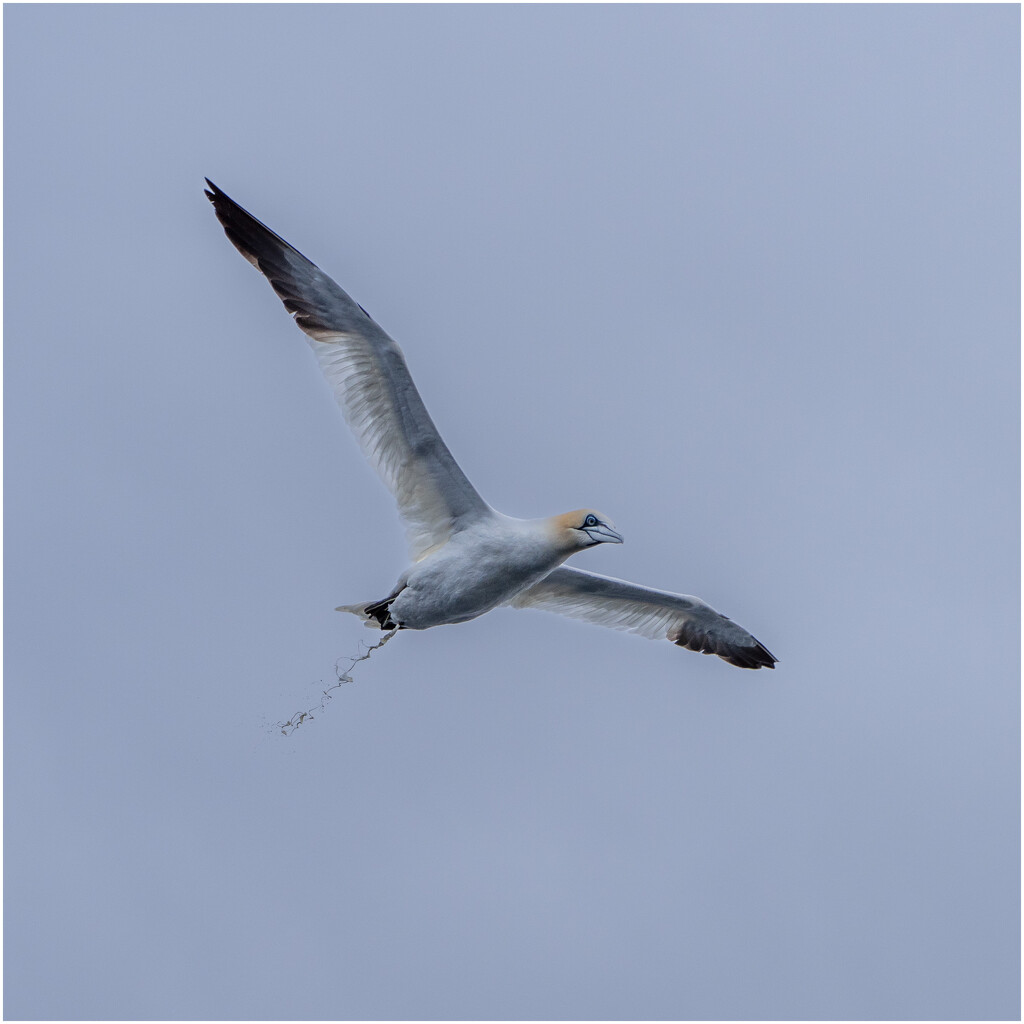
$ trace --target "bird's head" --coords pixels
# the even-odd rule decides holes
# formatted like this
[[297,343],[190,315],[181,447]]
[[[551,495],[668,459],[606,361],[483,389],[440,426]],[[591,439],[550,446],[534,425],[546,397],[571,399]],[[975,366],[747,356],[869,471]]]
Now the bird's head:
[[580,550],[603,543],[623,543],[623,537],[614,530],[610,522],[597,511],[590,509],[580,509],[553,518],[550,522],[560,544],[572,551]]

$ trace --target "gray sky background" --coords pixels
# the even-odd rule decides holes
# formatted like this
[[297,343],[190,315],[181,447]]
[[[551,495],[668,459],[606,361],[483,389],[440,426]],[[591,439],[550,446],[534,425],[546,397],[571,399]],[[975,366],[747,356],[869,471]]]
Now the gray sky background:
[[[6,1017],[11,1018],[1018,1018],[1018,442],[1019,8],[1003,6],[723,7],[14,6],[6,8]],[[429,410],[480,493],[509,515],[543,515],[591,504],[611,516],[628,540],[576,564],[703,598],[747,627],[782,660],[776,673],[739,671],[718,660],[540,613],[501,611],[464,625],[399,637],[365,664],[320,717],[286,740],[270,726],[309,703],[369,634],[333,606],[385,594],[404,564],[404,540],[391,499],[360,456],[301,337],[266,284],[229,245],[200,189],[206,174],[335,277],[402,344]]]

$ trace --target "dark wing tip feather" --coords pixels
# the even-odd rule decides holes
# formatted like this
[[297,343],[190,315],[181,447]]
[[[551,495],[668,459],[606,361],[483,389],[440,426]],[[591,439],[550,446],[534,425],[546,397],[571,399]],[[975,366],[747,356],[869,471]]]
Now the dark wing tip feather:
[[756,669],[765,668],[774,669],[777,659],[759,642],[755,640],[755,646],[735,649],[719,655],[731,664],[743,668]]
[[291,245],[239,205],[207,178],[206,182],[210,187],[204,192],[214,207],[215,212],[229,239],[242,254],[262,271],[265,269],[256,261],[273,259],[276,254],[279,258],[282,251],[294,254],[312,266],[316,266]]
[[315,338],[332,332],[362,327],[369,318],[344,292],[340,287],[290,244],[240,206],[210,180],[206,179],[209,188],[205,193],[213,205],[215,213],[229,240],[245,259],[264,275],[295,320],[299,327]]
[[692,651],[709,655],[714,653],[733,666],[747,669],[774,668],[777,660],[759,641],[752,637],[753,645],[738,645],[719,636],[712,630],[705,631],[688,622],[672,640],[677,645]]

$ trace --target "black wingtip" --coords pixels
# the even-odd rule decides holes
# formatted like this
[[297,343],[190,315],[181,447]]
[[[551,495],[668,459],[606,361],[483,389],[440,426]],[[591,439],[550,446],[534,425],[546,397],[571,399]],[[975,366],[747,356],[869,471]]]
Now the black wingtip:
[[205,194],[213,205],[218,218],[227,229],[232,221],[256,225],[287,246],[288,244],[244,209],[213,182],[208,178],[204,178],[209,188],[204,190]]
[[778,659],[773,656],[760,642],[755,640],[755,646],[742,648],[729,653],[733,656],[721,655],[732,664],[742,668],[757,669],[763,668],[774,669]]
[[749,667],[758,668],[765,668],[774,669],[778,660],[768,650],[765,646],[755,639],[753,648],[744,648],[742,652],[753,664]]
[[774,669],[778,661],[760,642],[753,638],[753,646],[740,647],[722,640],[711,633],[682,634],[673,640],[675,644],[695,652],[707,655],[716,655],[735,667],[754,670],[762,668]]
[[211,187],[204,192],[212,204],[216,215],[231,242],[247,260],[268,277],[275,289],[281,294],[275,275],[275,270],[280,270],[279,262],[281,257],[291,254],[315,269],[315,264],[241,206],[207,177],[206,182]]

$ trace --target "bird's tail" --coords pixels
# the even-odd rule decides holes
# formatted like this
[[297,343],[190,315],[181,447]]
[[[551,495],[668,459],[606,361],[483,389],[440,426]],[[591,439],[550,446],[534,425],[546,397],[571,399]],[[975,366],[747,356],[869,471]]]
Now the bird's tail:
[[336,611],[353,614],[362,619],[365,627],[386,631],[401,628],[397,622],[393,621],[390,615],[390,604],[394,597],[390,597],[385,600],[371,603],[362,603],[336,607]]
[[379,624],[375,618],[366,612],[367,604],[356,604],[352,605],[335,607],[335,611],[353,614],[362,619],[365,626],[372,628],[379,628]]

